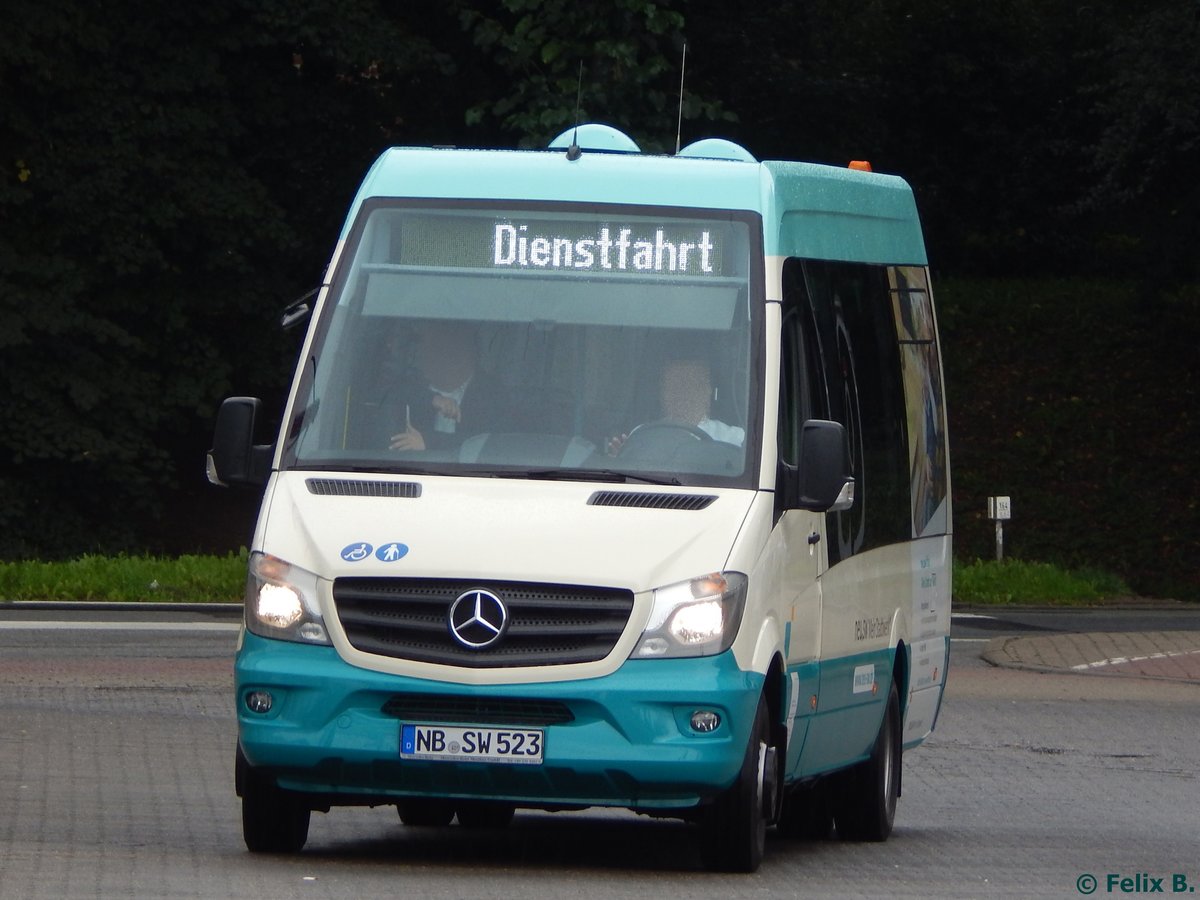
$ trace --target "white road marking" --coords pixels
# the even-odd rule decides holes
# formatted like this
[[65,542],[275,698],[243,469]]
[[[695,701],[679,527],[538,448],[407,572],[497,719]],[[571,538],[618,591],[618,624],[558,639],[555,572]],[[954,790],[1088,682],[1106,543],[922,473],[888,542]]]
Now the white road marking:
[[84,631],[139,631],[162,632],[224,632],[235,633],[242,627],[240,622],[221,623],[203,622],[180,623],[160,622],[84,621],[56,621],[10,620],[0,618],[0,630],[30,631],[53,630]]
[[1084,670],[1112,665],[1191,655],[1200,653],[1200,649],[1195,650],[1161,652],[1144,656],[1134,657],[1120,657],[1110,658],[1094,662],[1074,665],[1071,669],[1078,670]]

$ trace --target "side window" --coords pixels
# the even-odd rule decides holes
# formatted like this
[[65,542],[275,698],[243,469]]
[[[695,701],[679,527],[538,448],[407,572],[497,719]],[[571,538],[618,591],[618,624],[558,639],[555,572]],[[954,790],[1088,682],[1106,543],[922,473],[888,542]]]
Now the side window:
[[899,343],[904,390],[906,398],[911,481],[912,533],[914,537],[946,533],[949,527],[948,490],[948,471],[945,446],[944,400],[931,294],[926,271],[918,267],[892,267],[889,272]]
[[844,424],[850,443],[852,473],[856,481],[854,505],[849,510],[828,514],[830,564],[867,549],[911,538],[910,488],[906,412],[895,321],[887,268],[878,266],[807,260],[803,265],[807,290],[812,304],[829,407],[828,417]]
[[789,259],[784,262],[781,351],[779,431],[778,440],[780,458],[791,465],[797,465],[801,426],[806,419],[826,417],[821,370],[812,309],[805,284],[802,263],[796,259]]

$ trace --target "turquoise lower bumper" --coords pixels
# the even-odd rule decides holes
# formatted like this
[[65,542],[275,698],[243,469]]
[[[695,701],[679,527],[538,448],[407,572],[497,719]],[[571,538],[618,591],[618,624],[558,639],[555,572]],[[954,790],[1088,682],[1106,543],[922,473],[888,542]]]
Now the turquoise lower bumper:
[[[235,667],[240,744],[249,764],[273,772],[281,787],[323,795],[332,803],[420,795],[502,799],[526,805],[595,805],[659,808],[690,807],[730,786],[740,769],[764,676],[739,670],[731,653],[699,659],[629,661],[611,675],[594,679],[513,685],[458,685],[373,672],[346,664],[333,649],[269,640],[246,633]],[[544,729],[544,761],[539,765],[444,761],[401,760],[399,746],[401,720],[383,709],[397,695],[435,695],[474,699],[554,701],[570,709],[571,722],[536,726]],[[718,711],[722,724],[711,733],[696,733],[689,724],[693,712],[702,709]],[[246,695],[259,690],[269,692],[274,700],[268,713],[251,712]]]

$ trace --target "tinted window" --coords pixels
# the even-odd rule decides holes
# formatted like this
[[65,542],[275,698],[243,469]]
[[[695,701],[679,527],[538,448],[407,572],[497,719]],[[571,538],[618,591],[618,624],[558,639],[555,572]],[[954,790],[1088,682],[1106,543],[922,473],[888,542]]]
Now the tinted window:
[[904,396],[900,376],[900,361],[893,308],[886,267],[816,261],[804,261],[805,282],[815,321],[829,408],[829,418],[845,424],[850,441],[856,489],[855,503],[849,511],[828,514],[830,564],[867,549],[911,538],[910,485]]

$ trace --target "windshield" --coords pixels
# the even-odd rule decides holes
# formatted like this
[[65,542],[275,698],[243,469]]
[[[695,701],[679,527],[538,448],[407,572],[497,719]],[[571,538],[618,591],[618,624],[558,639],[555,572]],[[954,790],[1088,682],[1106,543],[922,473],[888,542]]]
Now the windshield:
[[758,305],[752,302],[752,221],[746,214],[536,206],[532,208],[431,207],[378,201],[366,204],[346,248],[307,360],[285,447],[284,467],[705,484],[749,484],[756,455],[758,375]]

